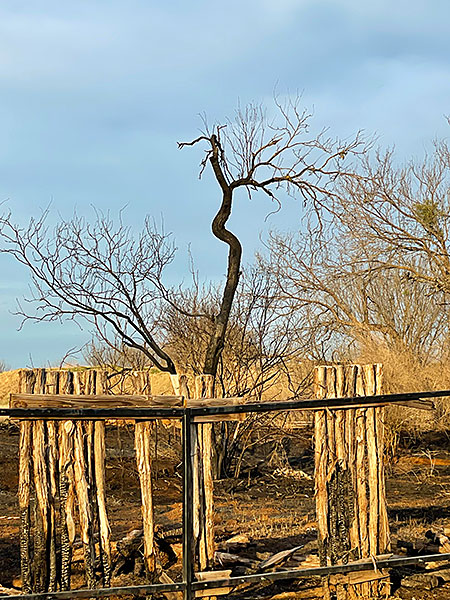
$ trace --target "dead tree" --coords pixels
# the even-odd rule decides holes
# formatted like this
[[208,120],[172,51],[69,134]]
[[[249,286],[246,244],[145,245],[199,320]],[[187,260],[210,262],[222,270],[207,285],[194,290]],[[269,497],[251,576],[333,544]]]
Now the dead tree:
[[351,173],[346,171],[345,159],[347,155],[364,152],[364,146],[358,135],[349,142],[343,143],[325,137],[323,133],[315,137],[308,137],[309,114],[300,108],[298,99],[282,104],[275,100],[279,120],[270,121],[261,106],[251,104],[244,110],[237,110],[235,118],[209,128],[204,119],[204,133],[193,141],[179,144],[180,148],[203,143],[206,147],[206,154],[201,163],[200,177],[209,163],[220,190],[221,203],[212,223],[212,231],[215,237],[228,246],[228,257],[227,272],[218,312],[214,318],[212,332],[206,349],[203,373],[215,375],[223,348],[229,319],[241,272],[242,248],[240,240],[227,227],[236,194],[242,187],[251,196],[258,191],[262,192],[274,202],[277,210],[281,207],[283,195],[297,196],[318,210],[332,194],[330,183],[343,174],[349,177]]
[[381,272],[392,271],[398,273],[407,287],[409,280],[423,285],[428,296],[435,295],[441,302],[449,300],[444,298],[450,291],[450,263],[449,244],[450,222],[450,148],[447,141],[436,141],[432,152],[422,160],[411,160],[408,164],[398,166],[392,152],[379,153],[374,157],[363,157],[360,178],[342,178],[340,192],[329,207],[337,231],[352,240],[351,246],[356,256],[359,252],[363,260],[359,263],[355,262],[355,269],[364,277],[369,270]]
[[[404,275],[401,269],[379,268],[383,253],[381,247],[376,255],[366,251],[362,239],[355,239],[342,225],[332,222],[319,229],[287,234],[272,232],[268,242],[269,254],[260,267],[272,273],[278,284],[278,307],[285,314],[297,314],[300,318],[296,342],[303,350],[303,354],[318,360],[328,360],[339,347],[370,351],[390,351],[397,354],[408,354],[422,364],[426,364],[446,354],[448,341],[447,335],[449,319],[444,293],[430,293],[430,284]],[[423,269],[427,266],[417,256],[416,269]]]

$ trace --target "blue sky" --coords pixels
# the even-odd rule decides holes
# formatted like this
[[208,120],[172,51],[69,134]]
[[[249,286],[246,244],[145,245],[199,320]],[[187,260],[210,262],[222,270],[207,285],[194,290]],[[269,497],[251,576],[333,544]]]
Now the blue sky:
[[[450,134],[444,115],[450,114],[450,3],[446,0],[410,1],[304,0],[230,0],[226,3],[137,0],[1,1],[0,10],[0,197],[22,221],[51,203],[55,214],[70,216],[74,209],[88,216],[92,205],[116,213],[127,204],[126,221],[137,227],[146,213],[164,217],[166,229],[173,232],[181,253],[174,276],[184,278],[187,264],[186,249],[189,242],[203,279],[219,279],[225,268],[225,249],[209,232],[210,221],[217,207],[218,194],[210,176],[197,180],[200,149],[177,150],[177,141],[195,138],[201,125],[198,114],[205,111],[211,121],[231,115],[237,105],[253,101],[270,105],[275,87],[281,94],[302,92],[305,105],[314,111],[316,127],[329,126],[331,134],[342,137],[363,129],[369,134],[377,133],[380,145],[396,145],[399,160],[422,155],[432,138]],[[0,257],[0,357],[12,366],[55,364],[69,347],[82,344],[89,336],[70,325],[27,325],[18,333],[18,319],[11,314],[17,298],[26,293],[28,275],[4,255]],[[250,260],[267,228],[292,228],[300,224],[301,206],[289,200],[281,213],[263,222],[271,207],[266,198],[240,198],[234,209],[231,226],[243,238],[246,258]]]

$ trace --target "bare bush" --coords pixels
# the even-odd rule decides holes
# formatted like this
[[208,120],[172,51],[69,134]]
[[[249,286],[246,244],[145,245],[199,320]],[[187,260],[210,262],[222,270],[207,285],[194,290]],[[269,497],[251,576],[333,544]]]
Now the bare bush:
[[[278,297],[275,279],[268,273],[256,268],[247,268],[242,274],[231,313],[225,340],[225,345],[218,365],[217,382],[223,395],[234,396],[255,395],[259,398],[272,386],[276,384],[288,363],[299,355],[294,341],[294,333],[297,326],[295,314],[283,316],[278,309]],[[161,317],[160,325],[163,327],[168,347],[176,363],[181,371],[201,374],[203,366],[203,359],[213,326],[215,308],[221,291],[214,287],[202,288],[194,286],[179,293],[176,306],[169,307]],[[209,317],[190,319],[188,315],[193,312],[203,313]],[[179,309],[180,305],[185,309],[182,313]]]
[[98,339],[94,339],[83,348],[83,357],[87,365],[92,366],[103,366],[114,372],[139,371],[151,368],[153,364],[148,357],[138,350],[130,347],[124,344],[119,340],[104,340]]
[[297,340],[306,355],[318,360],[352,360],[366,347],[384,352],[411,353],[424,364],[442,357],[448,350],[448,336],[449,314],[442,302],[442,296],[428,294],[428,287],[421,281],[407,280],[397,271],[371,269],[369,261],[363,274],[360,269],[362,262],[359,254],[354,255],[348,244],[333,227],[325,231],[323,227],[320,233],[311,232],[307,238],[303,233],[287,235],[272,234],[269,241],[270,255],[265,262],[265,268],[271,270],[278,282],[280,304],[284,303],[284,313],[297,312],[300,325],[299,331],[302,339]]
[[361,275],[367,274],[369,264],[371,270],[384,271],[396,271],[405,278],[426,285],[430,293],[440,294],[450,292],[450,259],[448,250],[450,218],[450,151],[446,141],[436,141],[432,154],[419,161],[413,161],[402,167],[397,167],[392,152],[378,153],[373,160],[366,156],[362,161],[362,176],[358,178],[347,178],[341,192],[334,197],[333,210],[336,225],[342,235],[350,241],[354,253],[359,252],[362,260],[355,262],[355,267]]

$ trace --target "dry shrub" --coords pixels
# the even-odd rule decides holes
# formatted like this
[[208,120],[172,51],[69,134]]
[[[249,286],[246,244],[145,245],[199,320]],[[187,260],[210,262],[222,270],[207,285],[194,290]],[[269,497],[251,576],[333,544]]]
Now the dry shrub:
[[[396,350],[371,343],[361,349],[356,362],[368,363],[379,362],[383,364],[384,381],[383,387],[384,393],[403,393],[421,391],[450,390],[450,363],[446,360],[423,362],[408,350]],[[409,443],[415,444],[423,440],[425,434],[432,432],[444,433],[450,430],[450,398],[434,398],[435,411],[427,411],[400,406],[389,407],[387,414],[387,430],[386,444],[389,452],[394,455],[401,438],[407,439]]]
[[0,407],[7,407],[9,404],[9,397],[10,393],[19,393],[19,376],[20,370],[14,370],[12,371],[5,371],[0,373]]

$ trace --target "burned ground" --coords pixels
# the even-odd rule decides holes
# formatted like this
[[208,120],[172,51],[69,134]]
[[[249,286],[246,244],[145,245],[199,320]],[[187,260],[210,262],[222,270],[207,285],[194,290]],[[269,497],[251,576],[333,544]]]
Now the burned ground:
[[[263,561],[278,552],[301,546],[287,564],[293,566],[302,558],[317,554],[317,538],[314,509],[313,461],[311,431],[302,429],[289,434],[289,443],[280,443],[279,431],[276,439],[267,438],[245,455],[239,478],[224,478],[215,484],[215,521],[218,550],[232,553],[251,561]],[[395,458],[387,465],[388,506],[393,550],[395,554],[430,553],[430,541],[426,531],[443,532],[450,527],[450,446],[448,434],[434,432],[416,441],[406,434],[400,439]],[[113,541],[122,540],[129,532],[141,528],[139,485],[133,449],[132,427],[109,425],[107,439],[108,457],[107,461],[108,505]],[[181,463],[178,433],[159,427],[157,445],[155,438],[154,494],[157,529],[178,557],[178,561],[167,569],[173,580],[181,576]],[[14,425],[2,425],[0,431],[0,584],[6,587],[20,587],[19,540],[19,525],[17,501],[18,463],[18,428]],[[398,598],[435,598],[441,600],[449,597],[450,587],[438,573],[432,578],[426,570],[417,569],[395,573],[393,578],[399,588],[393,591]],[[300,586],[297,581],[241,592],[239,597],[268,597],[294,590]],[[145,582],[132,562],[114,576],[113,584],[122,585]],[[73,586],[83,585],[82,562],[74,572]]]

